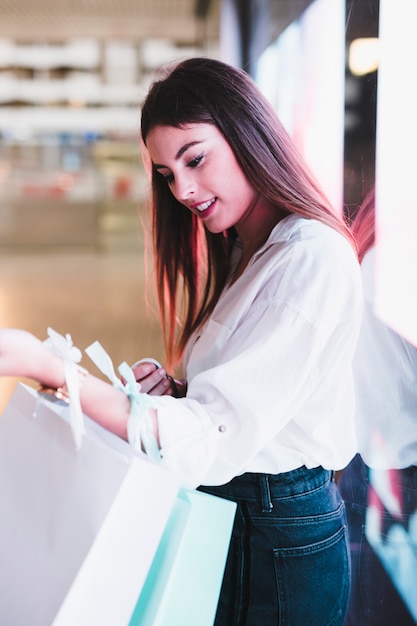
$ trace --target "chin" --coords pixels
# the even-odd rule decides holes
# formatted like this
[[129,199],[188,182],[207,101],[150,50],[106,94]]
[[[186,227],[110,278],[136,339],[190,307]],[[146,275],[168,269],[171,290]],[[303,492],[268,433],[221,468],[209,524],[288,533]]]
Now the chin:
[[226,229],[222,227],[218,226],[205,224],[205,228],[212,233],[215,234],[221,233],[225,231]]

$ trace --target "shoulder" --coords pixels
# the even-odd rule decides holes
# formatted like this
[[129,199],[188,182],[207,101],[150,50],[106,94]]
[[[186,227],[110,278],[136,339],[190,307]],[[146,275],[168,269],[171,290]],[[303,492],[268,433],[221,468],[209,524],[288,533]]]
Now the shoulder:
[[265,253],[270,259],[269,289],[274,291],[276,297],[283,300],[295,310],[303,310],[306,317],[313,319],[325,316],[325,310],[329,311],[328,316],[350,317],[355,312],[360,310],[362,298],[362,288],[360,268],[355,252],[349,242],[344,236],[320,221],[296,216],[290,216],[276,226],[269,240],[269,248]]
[[315,240],[342,241],[351,247],[347,239],[333,228],[316,219],[303,217],[294,214],[285,218],[278,223],[271,233],[271,237],[278,241],[292,241],[296,240],[305,241]]
[[340,269],[344,266],[355,274],[359,275],[359,264],[355,253],[349,241],[341,234],[329,226],[317,220],[292,215],[280,222],[271,233],[268,243],[272,248],[271,252],[286,253],[295,263],[300,270],[304,260],[307,265],[312,262],[314,266],[323,266],[323,269],[332,273],[337,268],[329,266],[329,261],[333,260]]

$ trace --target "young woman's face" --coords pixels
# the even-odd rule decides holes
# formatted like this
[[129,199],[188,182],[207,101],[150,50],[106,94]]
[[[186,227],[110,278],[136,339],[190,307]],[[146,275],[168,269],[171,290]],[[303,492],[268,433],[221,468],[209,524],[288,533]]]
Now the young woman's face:
[[233,226],[239,231],[239,227],[251,220],[258,201],[258,194],[246,178],[237,161],[231,148],[216,126],[206,123],[194,123],[181,128],[170,126],[157,126],[149,132],[146,143],[154,167],[165,179],[169,188],[176,199],[201,219],[209,230],[214,233],[221,232]]

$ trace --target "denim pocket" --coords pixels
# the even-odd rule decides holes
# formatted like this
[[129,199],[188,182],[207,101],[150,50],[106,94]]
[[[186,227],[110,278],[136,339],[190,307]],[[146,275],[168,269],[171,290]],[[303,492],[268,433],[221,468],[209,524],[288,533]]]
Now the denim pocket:
[[[350,568],[349,556],[347,546],[347,532],[345,527],[341,526],[336,532],[326,538],[316,542],[296,547],[274,549],[276,582],[280,612],[279,626],[334,626],[343,624],[349,598],[350,580],[349,574]],[[320,600],[315,603],[315,598]]]
[[310,470],[302,467],[282,475],[247,474],[235,479],[226,486],[201,488],[210,493],[237,501],[238,505],[215,626],[342,626],[346,612],[350,587],[350,561],[348,549],[345,508],[330,472],[317,467]]

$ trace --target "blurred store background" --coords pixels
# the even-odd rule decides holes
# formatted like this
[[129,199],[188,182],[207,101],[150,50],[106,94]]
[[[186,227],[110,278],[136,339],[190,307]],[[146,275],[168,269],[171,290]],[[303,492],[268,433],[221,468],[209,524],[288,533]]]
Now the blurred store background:
[[[376,93],[377,84],[379,0],[185,0],[0,0],[0,325],[23,327],[44,338],[48,326],[69,334],[81,349],[98,339],[117,363],[147,356],[164,359],[154,306],[145,295],[145,281],[151,279],[152,267],[144,262],[148,186],[141,161],[138,139],[140,104],[155,71],[161,64],[190,56],[213,56],[247,69],[266,93],[336,205],[353,213],[375,181]],[[0,409],[5,405],[15,380],[0,380]]]

